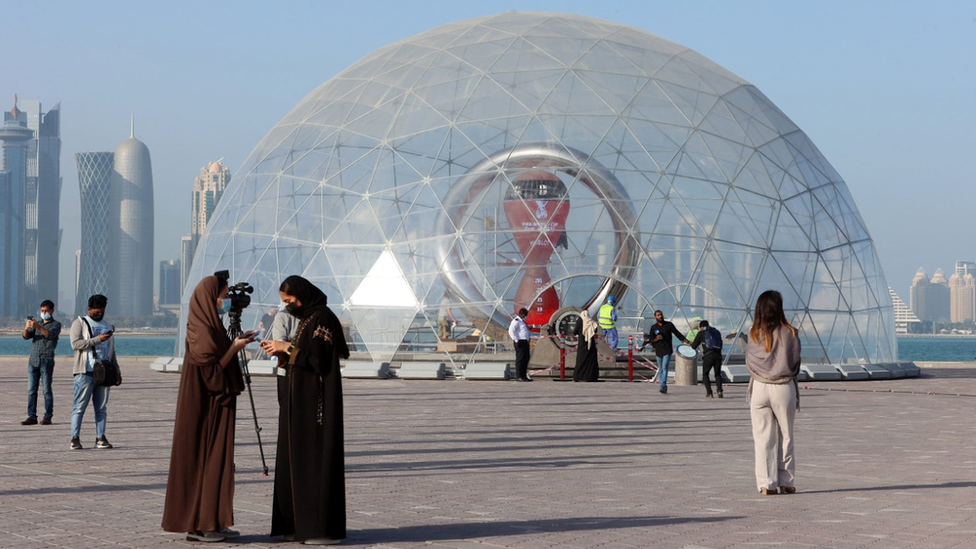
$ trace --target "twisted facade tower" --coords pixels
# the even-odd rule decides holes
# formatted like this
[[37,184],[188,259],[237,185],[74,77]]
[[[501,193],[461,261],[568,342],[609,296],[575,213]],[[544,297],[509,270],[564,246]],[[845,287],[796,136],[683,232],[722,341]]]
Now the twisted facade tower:
[[111,209],[111,180],[114,164],[114,154],[110,152],[82,152],[75,155],[77,165],[81,205],[81,226],[82,234],[78,278],[78,284],[76,290],[76,315],[82,315],[86,313],[88,297],[95,294],[108,294],[110,286],[108,274],[116,269],[109,261],[109,235],[115,230],[109,230],[109,221]]

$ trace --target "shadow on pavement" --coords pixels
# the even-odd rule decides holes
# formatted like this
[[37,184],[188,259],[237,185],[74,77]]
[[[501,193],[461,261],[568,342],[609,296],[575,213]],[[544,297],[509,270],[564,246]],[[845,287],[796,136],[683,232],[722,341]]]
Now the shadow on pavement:
[[976,487],[976,481],[958,481],[956,482],[950,482],[934,484],[909,484],[885,486],[865,487],[852,487],[823,490],[808,490],[798,491],[799,493],[810,494],[817,494],[847,492],[886,491],[911,490],[921,490],[945,488],[961,488]]
[[388,542],[416,542],[526,535],[541,533],[601,530],[683,524],[719,523],[744,518],[737,516],[707,517],[684,517],[653,516],[649,517],[588,517],[521,521],[517,522],[478,522],[369,529],[349,532],[348,543],[369,544]]

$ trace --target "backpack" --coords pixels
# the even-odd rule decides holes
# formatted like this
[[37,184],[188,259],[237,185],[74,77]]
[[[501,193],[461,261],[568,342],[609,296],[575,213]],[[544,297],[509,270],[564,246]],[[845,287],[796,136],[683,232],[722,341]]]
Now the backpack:
[[721,334],[715,327],[707,327],[703,333],[703,342],[705,349],[712,350],[721,350],[723,346]]

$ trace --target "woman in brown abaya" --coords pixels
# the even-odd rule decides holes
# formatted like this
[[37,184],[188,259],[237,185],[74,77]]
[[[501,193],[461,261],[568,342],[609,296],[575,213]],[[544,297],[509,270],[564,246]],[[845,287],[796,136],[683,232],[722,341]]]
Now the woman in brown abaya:
[[226,281],[211,275],[203,279],[193,292],[189,306],[184,355],[177,405],[170,466],[162,525],[166,532],[187,532],[187,541],[219,541],[240,534],[233,530],[234,454],[236,399],[245,386],[236,354],[253,340],[254,331],[230,341],[219,315],[225,311],[228,292]]
[[287,389],[279,394],[281,404],[276,462],[271,536],[280,535],[312,545],[337,543],[346,537],[342,396],[339,360],[350,356],[339,320],[327,306],[327,297],[308,280],[298,276],[289,276],[280,287],[280,296],[288,312],[301,320],[293,342],[262,340],[262,348],[270,354],[276,355],[287,370]]

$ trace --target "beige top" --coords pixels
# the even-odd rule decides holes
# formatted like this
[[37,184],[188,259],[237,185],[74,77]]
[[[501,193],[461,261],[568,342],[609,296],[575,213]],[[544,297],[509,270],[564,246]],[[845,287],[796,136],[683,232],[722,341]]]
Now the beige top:
[[773,343],[770,351],[766,351],[764,341],[749,340],[746,347],[746,364],[752,379],[771,384],[785,384],[795,379],[799,372],[801,344],[798,337],[791,332],[790,327],[783,325],[773,335]]

